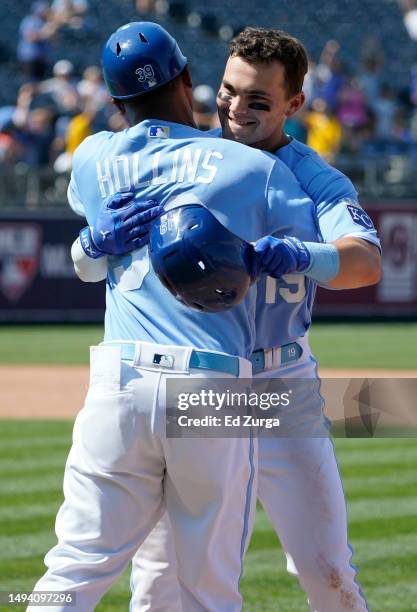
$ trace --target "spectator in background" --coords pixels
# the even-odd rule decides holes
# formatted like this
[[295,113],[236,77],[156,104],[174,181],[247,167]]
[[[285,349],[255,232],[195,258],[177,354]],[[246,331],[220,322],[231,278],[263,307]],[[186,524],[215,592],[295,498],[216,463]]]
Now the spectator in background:
[[338,41],[334,40],[329,40],[324,47],[315,71],[317,79],[317,88],[314,97],[319,97],[324,99],[329,109],[334,112],[336,107],[337,97],[340,89],[343,85],[345,80],[345,68],[339,57],[340,45]]
[[398,108],[398,104],[395,91],[389,84],[382,84],[380,95],[375,101],[373,106],[373,110],[375,118],[375,138],[380,141],[386,141],[394,138],[394,124],[395,118]]
[[66,26],[73,29],[82,29],[85,25],[86,16],[89,8],[88,1],[86,0],[53,0],[51,7],[51,11],[55,22],[61,26]]
[[345,83],[339,92],[337,100],[337,108],[336,115],[343,127],[350,129],[358,130],[366,125],[368,121],[367,102],[364,94],[359,85],[358,79],[352,75]]
[[85,138],[92,134],[92,124],[95,114],[95,109],[91,106],[85,108],[83,112],[75,116],[69,123],[67,131],[67,142],[66,151],[71,157],[77,148]]
[[208,130],[217,127],[221,127],[218,118],[216,103],[216,95],[212,87],[203,84],[196,87],[193,91],[193,109],[194,119],[200,130]]
[[[69,121],[66,127],[64,138],[59,138],[60,151],[55,160],[54,165],[54,170],[59,174],[69,174],[72,166],[72,157],[75,150],[84,139],[90,135],[99,131],[106,130],[117,132],[128,127],[124,117],[120,112],[116,110],[110,99],[106,89],[106,95],[105,99],[99,99],[100,104],[97,104],[97,98],[93,95],[85,95],[82,99],[82,110]],[[93,94],[95,90],[86,89],[82,87],[84,94],[88,93]],[[92,75],[96,71],[89,71],[96,66],[92,66],[86,69]],[[58,139],[55,139],[55,147],[56,147]]]
[[321,53],[319,61],[316,68],[317,77],[321,83],[325,83],[330,77],[332,72],[332,67],[334,60],[337,56],[340,50],[340,45],[338,41],[333,39],[329,39],[326,43]]
[[400,142],[404,143],[409,144],[413,142],[413,136],[409,118],[407,114],[403,108],[397,108],[394,116],[393,123],[393,137],[396,142]]
[[345,84],[348,77],[345,66],[338,57],[334,57],[330,66],[330,70],[328,78],[326,81],[321,83],[319,87],[319,96],[325,100],[328,107],[332,112],[335,112],[337,105],[339,94]]
[[317,72],[317,67],[314,61],[310,58],[308,58],[308,71],[304,78],[303,89],[305,96],[306,100],[305,107],[310,108],[313,99],[319,96],[319,78]]
[[45,77],[49,65],[50,43],[57,31],[58,27],[49,17],[49,7],[48,3],[42,0],[38,0],[32,4],[30,14],[24,17],[19,28],[19,38],[17,48],[17,57],[23,73],[27,79],[32,81],[40,80]]
[[338,120],[330,110],[325,100],[321,98],[316,98],[312,103],[312,107],[310,111],[306,113],[305,121],[307,130],[307,145],[315,149],[318,154],[324,158],[330,163],[334,163],[337,155],[340,149],[342,129]]
[[50,157],[50,148],[55,135],[54,129],[55,115],[52,109],[48,108],[38,108],[30,111],[26,124],[22,127],[21,134],[21,141],[25,149],[23,159],[30,167],[36,167],[47,166],[51,160]]
[[385,54],[381,42],[380,38],[376,35],[372,34],[365,37],[362,43],[360,54],[362,64],[368,61],[372,60],[376,65],[379,72],[381,72],[385,63]]
[[20,159],[22,152],[22,147],[16,137],[14,119],[16,108],[15,106],[6,106],[0,108],[0,164],[4,165],[8,164],[13,165]]
[[33,104],[35,97],[36,85],[27,83],[20,88],[15,112],[13,116],[13,122],[16,138],[22,149],[20,160],[29,166],[36,167],[48,165],[51,160],[51,145],[55,136],[55,131],[56,113],[53,106],[37,106]]
[[61,59],[53,66],[53,78],[41,82],[38,87],[37,93],[49,95],[55,105],[59,115],[65,117],[71,117],[79,111],[80,105],[80,99],[77,88],[77,83],[74,77],[74,66],[69,60]]
[[91,104],[86,104],[83,111],[72,118],[68,123],[62,148],[65,149],[57,157],[54,163],[54,169],[58,174],[71,172],[72,164],[72,157],[75,150],[81,143],[84,139],[93,133],[92,125],[96,112],[96,108]]
[[381,84],[381,63],[374,57],[365,57],[362,61],[358,76],[358,83],[365,96],[368,106],[373,107],[374,102],[377,98],[379,96]]
[[336,116],[340,123],[342,128],[342,144],[343,148],[346,152],[353,153],[358,152],[362,146],[363,134],[369,123],[370,119],[367,108],[367,102],[364,94],[359,85],[358,79],[352,75],[339,91],[337,102]]
[[22,152],[22,146],[13,134],[13,131],[9,128],[0,129],[0,165],[14,165],[18,161],[21,156]]
[[144,16],[155,12],[156,6],[156,0],[136,0],[136,11],[140,14]]
[[98,110],[102,110],[109,101],[109,97],[106,86],[104,84],[102,77],[101,69],[97,66],[91,65],[84,70],[82,77],[77,86],[77,91],[83,105],[90,104]]

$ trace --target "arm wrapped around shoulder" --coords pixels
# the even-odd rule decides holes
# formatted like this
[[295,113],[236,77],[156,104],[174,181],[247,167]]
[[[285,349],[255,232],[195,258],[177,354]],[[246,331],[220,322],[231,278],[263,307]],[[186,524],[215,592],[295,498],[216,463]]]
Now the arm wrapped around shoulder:
[[107,258],[106,256],[96,259],[94,259],[88,256],[81,245],[80,239],[78,236],[72,245],[71,250],[71,255],[74,265],[75,272],[80,279],[85,282],[97,282],[103,280],[107,277]]

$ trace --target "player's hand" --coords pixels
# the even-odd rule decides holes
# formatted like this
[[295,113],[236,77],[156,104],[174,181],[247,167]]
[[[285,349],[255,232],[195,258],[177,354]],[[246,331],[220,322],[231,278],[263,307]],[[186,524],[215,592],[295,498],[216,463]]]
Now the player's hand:
[[253,244],[248,243],[246,247],[243,252],[243,259],[245,263],[247,271],[251,279],[251,285],[258,280],[259,275],[261,271],[258,262],[258,257],[255,251]]
[[270,236],[265,236],[256,242],[254,248],[258,270],[267,274],[275,278],[278,278],[285,274],[304,271],[310,264],[310,255],[306,247],[303,242],[294,237],[285,236],[281,239]]
[[118,193],[108,198],[98,216],[94,226],[83,228],[80,233],[80,241],[84,250],[89,257],[96,258],[106,255],[121,255],[142,247],[148,242],[151,222],[163,212],[163,207],[158,205],[154,200],[139,200],[132,191],[124,193]]

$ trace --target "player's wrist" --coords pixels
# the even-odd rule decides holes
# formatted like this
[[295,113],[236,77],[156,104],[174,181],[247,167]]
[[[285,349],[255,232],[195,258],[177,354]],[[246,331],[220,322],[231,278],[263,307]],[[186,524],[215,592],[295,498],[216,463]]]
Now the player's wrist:
[[305,242],[303,243],[309,254],[310,258],[310,262],[303,272],[304,275],[319,283],[325,283],[331,281],[338,275],[340,268],[340,259],[338,249],[332,244],[327,244],[311,242]]
[[106,253],[98,248],[95,242],[94,242],[92,229],[89,225],[80,230],[79,235],[80,243],[82,248],[87,256],[93,259],[97,259],[102,257],[106,255]]
[[305,243],[297,238],[292,236],[284,236],[283,241],[294,253],[295,258],[296,262],[296,272],[303,272],[307,269],[311,262],[311,257]]

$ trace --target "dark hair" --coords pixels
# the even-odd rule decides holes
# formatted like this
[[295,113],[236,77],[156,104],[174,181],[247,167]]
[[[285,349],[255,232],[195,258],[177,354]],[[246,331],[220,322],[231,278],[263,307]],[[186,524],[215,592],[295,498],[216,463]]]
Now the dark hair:
[[284,66],[285,72],[285,79],[289,96],[299,93],[302,89],[304,77],[308,70],[308,59],[306,50],[301,42],[284,31],[278,30],[270,30],[263,28],[246,27],[243,31],[238,34],[231,42],[230,47],[230,56],[238,56],[251,63],[270,63],[273,61],[278,61]]

